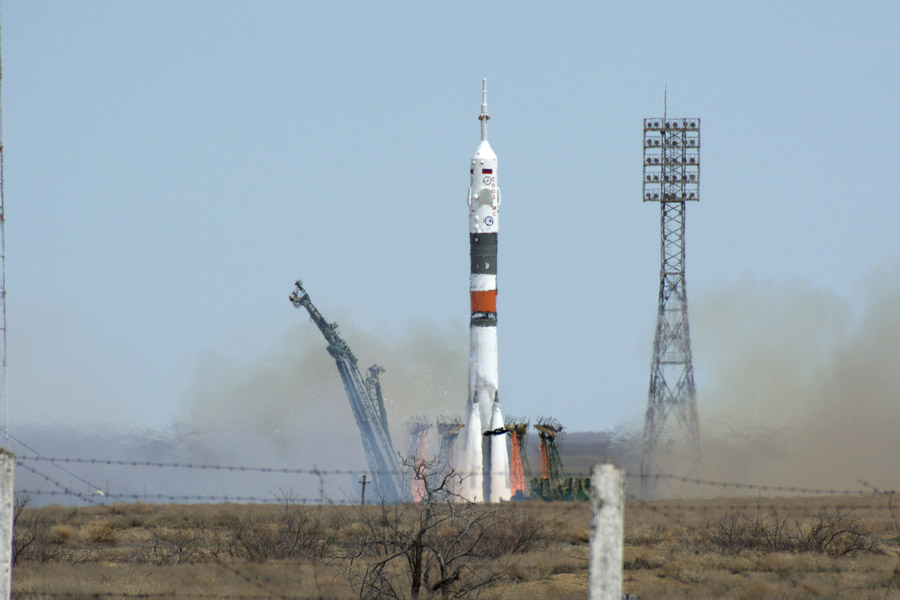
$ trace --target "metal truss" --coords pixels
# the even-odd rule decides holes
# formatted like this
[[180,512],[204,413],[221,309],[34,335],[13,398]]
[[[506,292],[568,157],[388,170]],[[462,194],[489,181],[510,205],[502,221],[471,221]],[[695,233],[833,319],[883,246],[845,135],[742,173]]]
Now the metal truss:
[[690,340],[685,273],[685,202],[699,200],[700,144],[700,119],[644,119],[643,200],[661,202],[661,261],[658,312],[643,441],[641,467],[641,496],[646,499],[650,494],[651,473],[656,452],[669,416],[674,413],[699,464],[700,455],[699,432]]

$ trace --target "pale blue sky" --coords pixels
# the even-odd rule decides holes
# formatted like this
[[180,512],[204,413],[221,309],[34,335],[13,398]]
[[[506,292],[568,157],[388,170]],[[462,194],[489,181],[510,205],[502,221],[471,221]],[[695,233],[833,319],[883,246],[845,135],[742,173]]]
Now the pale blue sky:
[[[499,281],[501,399],[508,414],[554,415],[572,430],[603,430],[640,419],[645,408],[658,289],[659,207],[641,202],[641,119],[661,114],[667,85],[669,115],[702,118],[702,202],[688,206],[687,272],[698,386],[712,379],[704,359],[718,353],[716,334],[704,329],[704,298],[743,287],[798,283],[839,297],[853,309],[863,302],[863,282],[900,259],[898,169],[900,130],[900,2],[858,2],[404,3],[4,0],[2,4],[3,116],[8,282],[9,386],[12,426],[49,422],[164,428],[184,412],[203,361],[250,366],[263,362],[289,339],[319,348],[322,340],[286,299],[295,278],[302,277],[319,308],[349,330],[401,340],[413,327],[436,327],[466,363],[468,319],[467,163],[477,144],[481,78],[489,79],[490,140],[498,156],[502,193]],[[700,396],[701,417],[712,400]],[[366,365],[384,358],[359,356]]]

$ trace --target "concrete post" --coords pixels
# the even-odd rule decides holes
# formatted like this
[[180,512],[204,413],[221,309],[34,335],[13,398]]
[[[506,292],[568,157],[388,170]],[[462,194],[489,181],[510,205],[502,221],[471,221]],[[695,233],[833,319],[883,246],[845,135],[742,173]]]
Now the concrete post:
[[622,472],[611,463],[603,463],[593,466],[591,481],[591,502],[592,510],[589,573],[589,600],[621,600],[623,595],[624,509],[624,482]]
[[13,530],[14,492],[13,478],[14,462],[14,455],[6,449],[0,448],[0,600],[9,600],[11,591],[12,552]]

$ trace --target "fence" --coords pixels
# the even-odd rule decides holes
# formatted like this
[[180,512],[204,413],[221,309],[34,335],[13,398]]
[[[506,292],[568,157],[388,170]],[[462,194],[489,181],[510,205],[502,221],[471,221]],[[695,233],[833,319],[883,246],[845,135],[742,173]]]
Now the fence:
[[[327,493],[329,479],[362,482],[363,471],[340,469],[295,468],[69,457],[49,457],[33,453],[10,458],[32,482],[28,486],[16,490],[17,495],[49,498],[53,500],[65,498],[89,505],[137,502],[237,503],[334,505],[358,503],[358,497],[349,495],[335,499]],[[866,483],[855,489],[833,489],[708,480],[669,474],[653,474],[653,480],[675,482],[697,490],[727,490],[758,497],[713,502],[695,499],[673,499],[646,503],[626,493],[625,480],[635,480],[635,474],[620,471],[610,464],[596,466],[592,474],[592,499],[589,598],[608,600],[622,597],[622,586],[624,511],[655,513],[668,520],[683,518],[685,512],[719,514],[729,510],[750,511],[758,505],[760,493],[780,495],[857,496],[852,508],[886,511],[894,518],[893,490],[883,490]],[[77,472],[86,466],[93,468],[122,469],[132,473],[150,470],[166,473],[189,473],[194,481],[198,473],[224,474],[226,478],[239,473],[279,478],[284,482],[295,476],[306,482],[307,495],[294,495],[291,490],[269,490],[269,495],[211,494],[190,494],[157,492],[131,493],[97,485],[97,478]],[[257,595],[227,595],[233,598],[307,598],[272,591],[250,571],[216,559],[218,568],[258,587],[264,593]],[[165,598],[172,594],[116,593],[117,598]],[[795,508],[787,497],[768,505],[787,511]],[[186,598],[221,598],[226,596],[212,594],[178,594]],[[59,480],[67,477],[78,482],[77,486]],[[54,597],[52,593],[40,593],[34,597]],[[826,509],[832,506],[823,499],[821,508]],[[571,510],[570,505],[561,506],[560,512]],[[31,597],[23,591],[14,597]],[[4,499],[0,487],[0,503]],[[17,484],[24,478],[17,476]]]
[[[308,478],[315,483],[304,487],[315,489],[315,495],[295,496],[293,501],[303,504],[323,503],[336,504],[353,504],[362,492],[351,497],[347,494],[342,498],[326,493],[326,481],[341,478],[362,485],[362,476],[370,472],[360,469],[332,469],[231,465],[73,457],[48,457],[38,454],[16,455],[15,464],[49,485],[54,489],[18,488],[15,493],[41,496],[74,498],[89,504],[106,504],[109,500],[122,501],[211,502],[276,503],[284,499],[277,494],[267,496],[232,494],[133,493],[111,490],[108,485],[102,486],[76,474],[61,465],[84,465],[173,471],[198,471],[229,474],[292,475]],[[844,496],[852,495],[895,494],[896,490],[879,488],[861,481],[861,487],[853,489],[822,488],[710,480],[657,472],[646,477],[656,482],[667,481],[698,488],[709,488],[740,493],[766,492],[789,495]],[[79,491],[72,485],[61,482],[59,477],[52,477],[32,464],[49,464],[85,486],[85,491]],[[623,472],[623,478],[634,482],[641,476],[637,473]],[[588,478],[593,474],[572,474],[573,479]],[[629,500],[639,502],[638,498],[630,495]],[[191,479],[191,486],[199,485],[195,479]]]

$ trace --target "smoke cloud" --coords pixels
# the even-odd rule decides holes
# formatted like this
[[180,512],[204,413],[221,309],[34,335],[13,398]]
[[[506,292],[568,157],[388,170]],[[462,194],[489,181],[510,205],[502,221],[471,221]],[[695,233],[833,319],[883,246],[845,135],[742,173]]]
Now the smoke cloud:
[[900,488],[900,330],[900,263],[873,273],[862,286],[861,302],[855,308],[849,301],[804,282],[781,283],[751,278],[740,287],[705,295],[691,309],[700,414],[705,476],[721,480],[822,488],[859,489],[863,480],[881,488]]
[[[746,277],[740,286],[694,296],[690,311],[702,453],[702,461],[697,465],[675,414],[669,416],[650,471],[727,482],[820,489],[900,489],[900,339],[900,262],[873,272],[864,281],[852,301],[802,280],[783,282]],[[567,472],[585,474],[599,458],[609,458],[631,473],[640,473],[643,422],[623,424],[613,432],[569,433],[561,448]],[[747,494],[747,489],[683,485],[664,480],[656,484],[653,495],[683,497]],[[632,480],[632,492],[638,494],[639,480]]]
[[[676,443],[665,439],[654,470],[724,481],[832,489],[859,489],[863,480],[880,489],[900,489],[900,310],[900,262],[870,274],[852,301],[803,281],[780,282],[746,277],[741,285],[692,297],[691,318],[703,458],[701,468],[693,470]],[[168,431],[139,431],[30,428],[14,429],[15,434],[46,455],[114,457],[118,459],[350,470],[367,469],[359,433],[333,359],[314,324],[306,322],[291,329],[278,347],[246,365],[213,353],[202,358],[184,398],[181,415]],[[407,451],[406,421],[413,416],[461,415],[466,401],[468,342],[465,329],[418,324],[395,338],[351,327],[341,332],[358,358],[361,372],[375,362],[386,369],[382,379],[395,450]],[[300,497],[315,498],[323,492],[332,499],[347,499],[358,493],[357,476],[330,477],[323,482],[309,476],[270,476],[189,471],[116,469],[72,464],[71,472],[110,492],[182,494],[263,495],[290,488]],[[578,424],[564,424],[571,432],[562,448],[568,472],[586,472],[594,461],[607,456],[631,471],[639,470],[641,423],[624,425],[618,431],[593,434],[571,431]],[[44,462],[28,464],[83,492],[92,487]],[[21,468],[17,473],[17,488],[47,488],[46,481]],[[688,488],[673,491],[680,495],[722,494],[729,490]],[[528,436],[532,467],[537,468],[536,436]],[[431,430],[429,454],[435,454],[438,436]],[[669,432],[678,430],[674,414],[666,425]],[[12,445],[17,454],[33,452]]]
[[[195,427],[244,431],[248,440],[264,440],[280,450],[283,459],[333,468],[363,468],[365,463],[360,436],[334,360],[327,352],[324,341],[313,323],[292,328],[279,348],[252,365],[236,365],[220,356],[208,356],[202,360],[184,405],[183,420]],[[409,418],[418,415],[434,418],[441,414],[461,414],[466,398],[466,347],[464,338],[455,341],[452,335],[437,327],[421,324],[414,327],[401,338],[390,338],[353,329],[340,331],[357,358],[360,371],[365,377],[368,366],[379,363],[385,370],[381,380],[395,450],[405,453],[407,433],[405,425]]]
[[[311,322],[292,327],[278,347],[246,365],[213,353],[200,359],[191,384],[185,395],[180,416],[168,431],[147,431],[26,426],[16,430],[16,437],[46,456],[112,458],[126,460],[324,470],[368,470],[360,435],[333,358],[327,353],[325,341]],[[349,328],[340,332],[357,356],[362,374],[374,362],[385,368],[381,378],[395,451],[405,453],[407,448],[406,422],[413,416],[425,416],[432,422],[441,414],[461,415],[466,399],[467,340],[433,325],[417,324],[400,337],[392,338]],[[81,494],[96,494],[98,489],[115,498],[116,494],[214,495],[268,497],[289,490],[297,498],[345,500],[358,496],[358,475],[328,475],[321,481],[315,476],[291,474],[259,474],[243,471],[157,469],[60,463],[60,468],[44,461],[26,463]],[[16,489],[48,489],[47,482],[26,469],[18,469]],[[13,445],[19,455],[35,455],[35,451]]]

